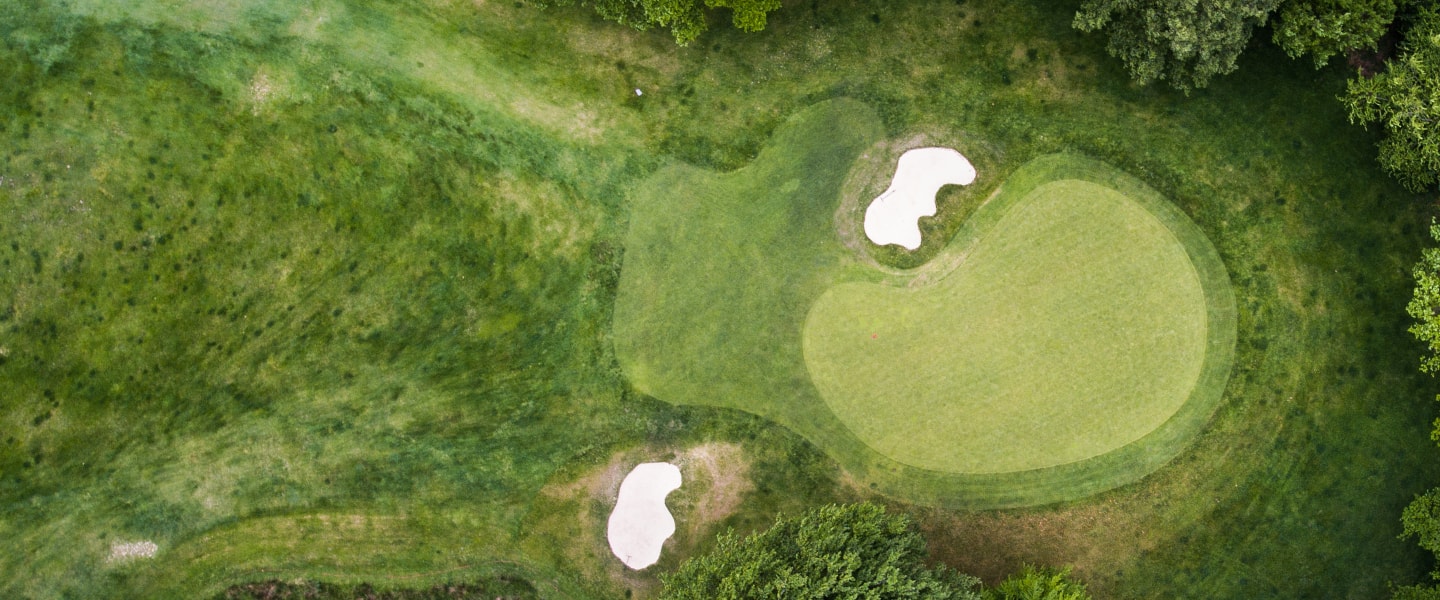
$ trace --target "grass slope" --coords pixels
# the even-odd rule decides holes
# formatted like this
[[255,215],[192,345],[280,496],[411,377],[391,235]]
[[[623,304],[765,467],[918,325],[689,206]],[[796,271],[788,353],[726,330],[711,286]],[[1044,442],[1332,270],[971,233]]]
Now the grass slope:
[[[991,473],[1031,470],[1089,459],[1140,439],[1169,420],[1191,397],[1208,350],[1206,296],[1185,244],[1144,206],[1101,184],[1070,178],[1042,184],[1017,199],[1008,186],[974,218],[988,221],[957,242],[964,261],[951,273],[918,288],[856,283],[836,285],[818,300],[806,323],[806,361],[829,407],[864,441],[900,462],[937,471]],[[1217,305],[1230,307],[1214,330],[1233,344],[1233,302],[1222,270],[1214,290]],[[1212,408],[1225,379],[1200,395]],[[1218,265],[1218,258],[1202,236],[1197,251]],[[1051,160],[1052,175],[1062,175],[1067,164]],[[1078,173],[1101,168],[1081,163]],[[1234,350],[1217,343],[1216,348],[1227,355]]]

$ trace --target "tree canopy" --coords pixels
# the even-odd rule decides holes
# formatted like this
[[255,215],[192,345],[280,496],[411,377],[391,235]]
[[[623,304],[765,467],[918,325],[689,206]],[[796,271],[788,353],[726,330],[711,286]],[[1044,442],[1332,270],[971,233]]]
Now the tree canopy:
[[1420,13],[1407,34],[1399,56],[1386,61],[1386,71],[1371,78],[1360,77],[1350,81],[1343,99],[1351,121],[1365,125],[1378,122],[1384,130],[1379,159],[1383,168],[1412,191],[1420,191],[1440,182],[1440,10],[1431,9]]
[[639,29],[668,28],[678,44],[683,46],[693,41],[707,29],[706,9],[724,8],[732,10],[732,25],[744,31],[755,32],[764,29],[769,13],[782,7],[779,0],[538,0],[540,5],[573,5],[577,3],[590,6],[603,18]]
[[[1416,283],[1412,298],[1407,307],[1407,312],[1416,322],[1408,329],[1415,337],[1426,344],[1428,352],[1421,358],[1420,368],[1423,373],[1434,373],[1440,370],[1440,248],[1427,248],[1422,253],[1420,262],[1414,267],[1413,274]],[[1435,239],[1440,240],[1440,224],[1432,223],[1430,233]]]
[[1021,571],[1008,577],[994,588],[986,591],[985,596],[986,600],[1090,600],[1091,597],[1084,584],[1071,578],[1069,569],[1049,569],[1026,564]]
[[[1421,361],[1421,371],[1433,374],[1440,370],[1440,248],[1427,248],[1413,271],[1416,283],[1412,299],[1406,310],[1416,321],[1409,330],[1428,347]],[[1418,497],[1403,511],[1401,519],[1403,530],[1402,538],[1417,538],[1420,546],[1436,555],[1436,559],[1440,562],[1440,487]],[[1440,600],[1440,585],[1414,585],[1395,589],[1392,600]],[[1430,233],[1433,239],[1440,242],[1440,225],[1432,222]],[[1440,443],[1440,419],[1436,419],[1431,438]],[[1440,568],[1430,574],[1433,580],[1440,581]]]
[[1074,18],[1074,26],[1081,31],[1092,32],[1104,29],[1109,34],[1108,50],[1111,55],[1120,58],[1135,79],[1142,84],[1163,80],[1184,91],[1205,87],[1214,76],[1226,74],[1235,70],[1236,60],[1247,44],[1255,27],[1263,25],[1280,0],[1086,0]]
[[713,552],[688,559],[674,573],[662,576],[664,600],[714,600],[760,598],[900,598],[923,600],[980,600],[979,580],[942,567],[931,568],[924,565],[925,543],[906,516],[887,513],[882,507],[869,503],[842,505],[826,505],[796,517],[780,518],[770,529],[741,539],[731,531],[721,535]]
[[1318,69],[1332,57],[1352,49],[1373,49],[1396,17],[1397,11],[1406,4],[1406,0],[1291,0],[1280,7],[1272,40],[1293,58],[1310,55]]

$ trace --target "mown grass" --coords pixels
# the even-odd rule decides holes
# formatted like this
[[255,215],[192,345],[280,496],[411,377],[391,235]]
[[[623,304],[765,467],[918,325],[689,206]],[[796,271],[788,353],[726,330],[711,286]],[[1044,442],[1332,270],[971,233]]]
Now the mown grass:
[[[886,137],[951,136],[982,173],[973,190],[983,198],[1030,157],[1064,150],[1090,155],[1135,175],[1181,206],[1215,243],[1234,279],[1241,337],[1227,399],[1193,448],[1144,481],[1083,502],[1021,511],[967,512],[901,507],[924,518],[936,558],[993,579],[1027,561],[1074,564],[1100,594],[1132,598],[1381,597],[1386,581],[1411,582],[1425,572],[1427,557],[1396,537],[1399,508],[1440,476],[1426,452],[1433,393],[1416,373],[1402,309],[1428,209],[1373,168],[1374,137],[1349,127],[1335,101],[1347,72],[1313,72],[1261,47],[1247,55],[1240,73],[1191,98],[1131,86],[1098,41],[1069,30],[1073,6],[1034,2],[817,2],[788,5],[759,36],[718,29],[689,49],[601,22],[579,9],[543,12],[510,3],[411,1],[387,4],[223,2],[74,3],[93,18],[40,25],[74,35],[47,71],[48,47],[8,41],[0,59],[0,214],[0,574],[0,597],[120,597],[153,581],[192,581],[210,591],[230,585],[165,556],[204,535],[304,515],[442,515],[501,534],[475,540],[474,554],[522,562],[542,595],[549,579],[576,580],[580,596],[615,597],[654,574],[602,581],[604,558],[574,561],[572,505],[538,496],[536,490],[580,476],[621,450],[728,439],[745,445],[757,487],[728,522],[746,530],[772,522],[773,512],[853,494],[831,460],[786,430],[724,410],[670,407],[626,390],[609,349],[610,312],[631,188],[658,164],[678,160],[724,172],[747,164],[784,119],[825,98],[854,97],[876,110]],[[207,565],[230,553],[282,579],[313,572],[354,582],[373,564],[428,572],[453,566],[426,546],[365,544],[327,568],[257,555],[241,539]],[[106,564],[110,543],[142,539],[161,545],[152,566]],[[40,23],[46,1],[5,3],[3,25]]]

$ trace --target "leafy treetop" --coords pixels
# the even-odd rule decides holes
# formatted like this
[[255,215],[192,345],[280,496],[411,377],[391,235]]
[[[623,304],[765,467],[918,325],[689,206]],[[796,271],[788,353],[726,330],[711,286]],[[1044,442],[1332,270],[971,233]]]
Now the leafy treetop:
[[1010,576],[993,589],[986,590],[985,596],[986,600],[1092,600],[1084,584],[1071,578],[1069,568],[1060,570],[1044,568],[1026,564],[1021,571]]
[[770,529],[742,539],[730,532],[721,535],[713,552],[688,559],[673,573],[663,576],[663,600],[717,600],[759,598],[903,598],[919,600],[980,600],[978,580],[941,567],[931,568],[924,565],[925,543],[906,516],[886,513],[879,505],[866,503],[846,505],[826,505],[793,518],[780,518]]
[[[1409,190],[1421,191],[1440,182],[1440,9],[1432,9],[1420,13],[1408,32],[1400,56],[1386,61],[1386,72],[1370,78],[1361,77],[1350,81],[1343,99],[1351,121],[1362,124],[1379,123],[1386,134],[1380,144],[1380,162],[1384,169],[1399,179]],[[1426,372],[1433,372],[1437,363],[1431,362]]]
[[684,46],[698,38],[707,28],[705,8],[729,8],[732,12],[732,24],[743,31],[754,32],[764,29],[769,13],[782,7],[780,0],[701,0],[537,0],[537,4],[566,6],[576,4],[589,5],[602,17],[643,31],[656,27],[669,29],[678,44]]
[[[1427,351],[1421,362],[1421,372],[1434,373],[1440,370],[1440,248],[1427,248],[1413,271],[1416,283],[1413,297],[1406,310],[1417,322],[1409,329],[1417,338],[1426,343]],[[1402,513],[1403,538],[1416,537],[1421,547],[1433,552],[1440,560],[1440,487],[1416,498]],[[1395,589],[1392,600],[1440,600],[1440,586],[1413,585]],[[1432,223],[1430,234],[1436,241],[1440,241],[1440,224]],[[1432,439],[1440,443],[1440,419],[1436,419]],[[1440,580],[1440,569],[1431,574],[1433,580]]]
[[1280,0],[1085,0],[1074,19],[1074,26],[1081,31],[1092,32],[1103,29],[1109,32],[1108,52],[1122,60],[1134,79],[1143,84],[1164,80],[1183,92],[1205,87],[1212,77],[1236,70],[1236,60],[1248,42],[1254,27],[1263,25]]
[[1319,69],[1333,56],[1354,49],[1373,49],[1394,20],[1399,9],[1408,4],[1407,0],[1290,0],[1280,8],[1272,40],[1294,59],[1309,54]]
[[[1407,307],[1407,312],[1416,322],[1408,329],[1418,339],[1426,344],[1428,351],[1421,359],[1420,371],[1432,374],[1440,370],[1440,248],[1427,248],[1422,253],[1421,261],[1415,266],[1413,273],[1416,283],[1412,298]],[[1432,223],[1430,231],[1435,240],[1440,240],[1440,224]]]

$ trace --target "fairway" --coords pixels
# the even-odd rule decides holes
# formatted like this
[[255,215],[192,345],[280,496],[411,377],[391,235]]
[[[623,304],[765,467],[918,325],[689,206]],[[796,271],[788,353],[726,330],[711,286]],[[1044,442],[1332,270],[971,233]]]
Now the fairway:
[[862,440],[889,457],[917,467],[954,472],[993,473],[1041,468],[1086,459],[1133,442],[1161,425],[1187,400],[1202,368],[1207,327],[1204,292],[1185,249],[1167,227],[1139,204],[1107,187],[1077,179],[1045,183],[1024,197],[972,244],[961,266],[940,281],[917,288],[858,282],[832,287],[814,306],[805,328],[805,357],[813,378],[829,406]]

